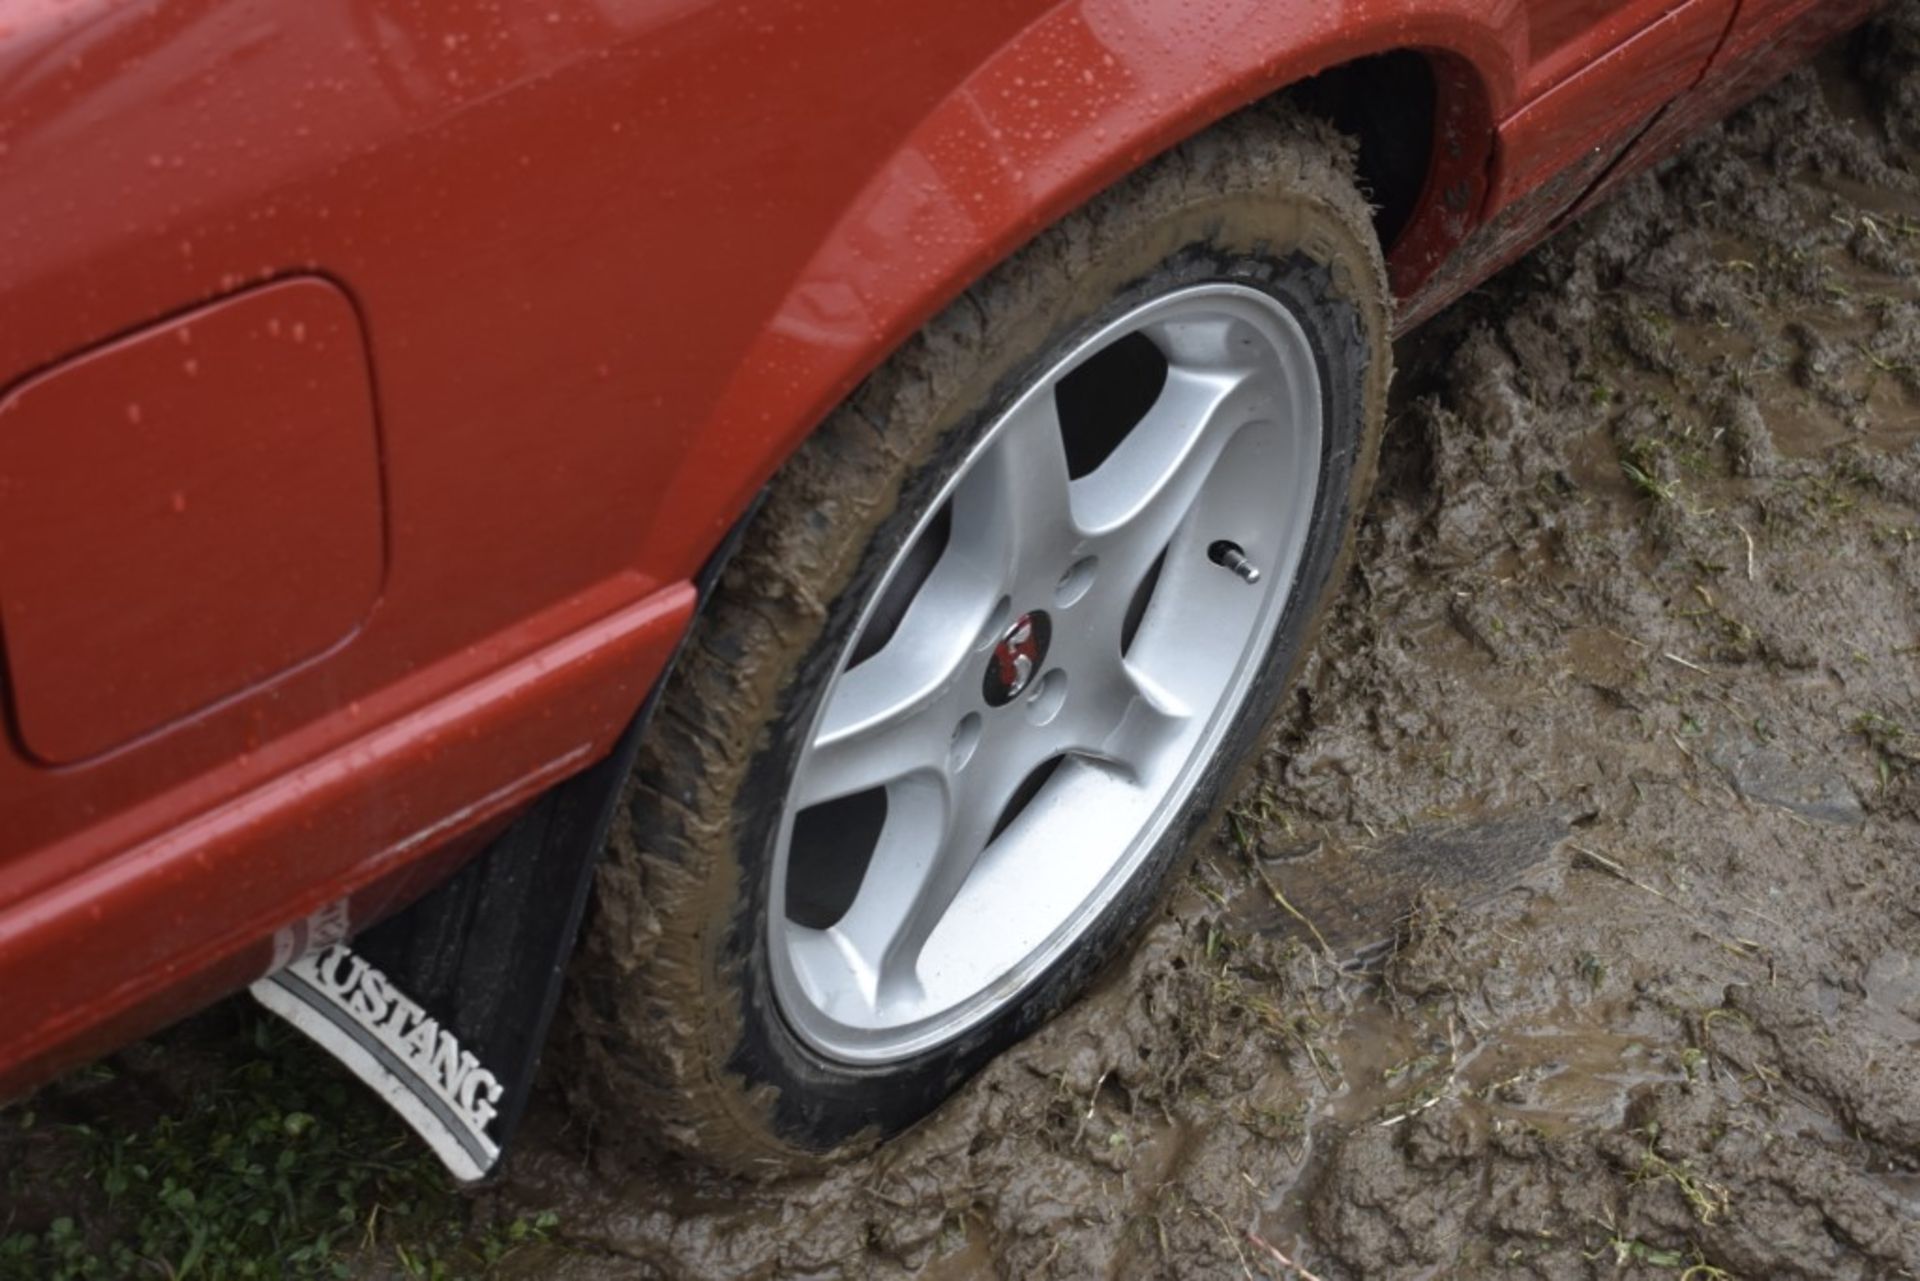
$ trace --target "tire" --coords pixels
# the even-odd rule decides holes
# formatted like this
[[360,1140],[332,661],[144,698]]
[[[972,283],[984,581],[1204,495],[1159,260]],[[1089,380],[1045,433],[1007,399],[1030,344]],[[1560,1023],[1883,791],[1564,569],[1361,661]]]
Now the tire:
[[[917,1122],[992,1057],[1061,1009],[1137,933],[1226,799],[1308,652],[1370,484],[1390,372],[1390,307],[1368,209],[1352,178],[1350,145],[1324,125],[1276,107],[1236,116],[1159,158],[1041,236],[965,294],[878,369],[783,467],[706,605],[661,698],[598,875],[595,905],[570,979],[560,1076],[577,1114],[623,1143],[645,1135],[721,1168],[770,1175],[862,1149]],[[801,831],[815,811],[787,812],[798,761],[816,762],[827,695],[859,661],[852,637],[867,634],[934,519],[1001,437],[988,433],[1061,357],[1125,318],[1207,301],[1273,312],[1274,352],[1310,352],[1320,414],[1309,516],[1298,517],[1292,577],[1268,592],[1226,694],[1197,740],[1215,745],[1193,764],[1132,767],[1137,781],[1181,771],[1100,889],[1068,912],[1060,932],[1007,972],[1021,977],[897,1028],[845,1024],[846,1050],[837,1049],[839,997],[815,999],[799,973],[802,940],[794,897],[837,874],[801,881]],[[1030,630],[982,634],[992,648],[984,690],[990,702],[1032,644]],[[940,1001],[917,979],[900,1009],[934,1011]],[[1150,604],[1163,588],[1144,585],[1129,598],[1130,626]],[[775,918],[774,866],[793,871]],[[1183,558],[1180,581],[1219,591]],[[1211,629],[1202,618],[1179,622],[1199,644]],[[1029,709],[1041,693],[1007,684]]]

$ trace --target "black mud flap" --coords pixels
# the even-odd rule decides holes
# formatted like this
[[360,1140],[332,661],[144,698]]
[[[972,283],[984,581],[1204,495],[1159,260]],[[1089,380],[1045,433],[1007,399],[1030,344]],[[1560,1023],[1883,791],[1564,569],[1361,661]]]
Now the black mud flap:
[[[522,1116],[593,884],[593,874],[649,717],[674,662],[670,662],[608,758],[555,788],[444,885],[395,916],[348,940],[344,908],[317,913],[276,940],[284,962],[250,989],[258,1000],[311,1038],[374,1090],[417,1131],[457,1179],[476,1182],[494,1173]],[[695,582],[703,602],[759,506],[758,498],[703,567]]]
[[480,855],[427,897],[349,941],[331,939],[327,913],[310,919],[296,949],[304,953],[252,987],[253,996],[321,1046],[381,1096],[426,1141],[456,1179],[477,1181],[494,1172],[524,1110],[593,880],[593,871],[647,717],[643,708],[607,759],[547,793]]

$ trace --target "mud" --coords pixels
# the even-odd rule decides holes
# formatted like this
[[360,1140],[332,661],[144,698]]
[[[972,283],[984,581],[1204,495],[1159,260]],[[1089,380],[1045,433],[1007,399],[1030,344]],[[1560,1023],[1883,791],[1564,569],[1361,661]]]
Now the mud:
[[1479,1276],[1896,1277],[1920,1274],[1920,404],[1920,6],[1909,6],[1760,101],[1416,335],[1353,580],[1298,699],[1221,830],[1142,947],[1085,1001],[981,1075],[932,1121],[870,1158],[814,1178],[744,1187],[669,1166],[634,1176],[588,1156],[549,1111],[495,1197],[505,1208],[560,1207],[562,1238],[516,1261],[523,1276]]

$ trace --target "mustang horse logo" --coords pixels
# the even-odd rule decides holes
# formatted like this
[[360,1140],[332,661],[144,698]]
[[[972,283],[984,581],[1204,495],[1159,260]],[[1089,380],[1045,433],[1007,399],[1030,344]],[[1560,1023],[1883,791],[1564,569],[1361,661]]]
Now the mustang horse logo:
[[1050,620],[1043,611],[1032,611],[1016,618],[994,646],[983,683],[983,693],[990,706],[1002,706],[1016,698],[1028,688],[1044,661],[1050,639]]

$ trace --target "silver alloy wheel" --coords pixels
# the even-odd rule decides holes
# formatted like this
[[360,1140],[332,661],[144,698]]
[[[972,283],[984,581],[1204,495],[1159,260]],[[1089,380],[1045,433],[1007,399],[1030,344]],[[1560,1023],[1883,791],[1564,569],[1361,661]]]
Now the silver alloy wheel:
[[[1322,457],[1322,402],[1317,363],[1305,331],[1281,303],[1254,288],[1218,282],[1181,289],[1144,304],[1088,337],[1032,384],[977,442],[883,575],[839,659],[799,755],[777,834],[768,929],[774,993],[791,1029],[822,1056],[856,1065],[894,1062],[933,1048],[1003,1009],[1086,931],[1128,884],[1186,802],[1265,660],[1308,538]],[[1062,381],[1121,343],[1145,338],[1165,362],[1164,382],[1144,413],[1092,467],[1070,456],[1059,409]],[[795,905],[832,876],[853,885],[828,918]],[[796,856],[796,831],[838,863],[823,877],[818,855]]]

